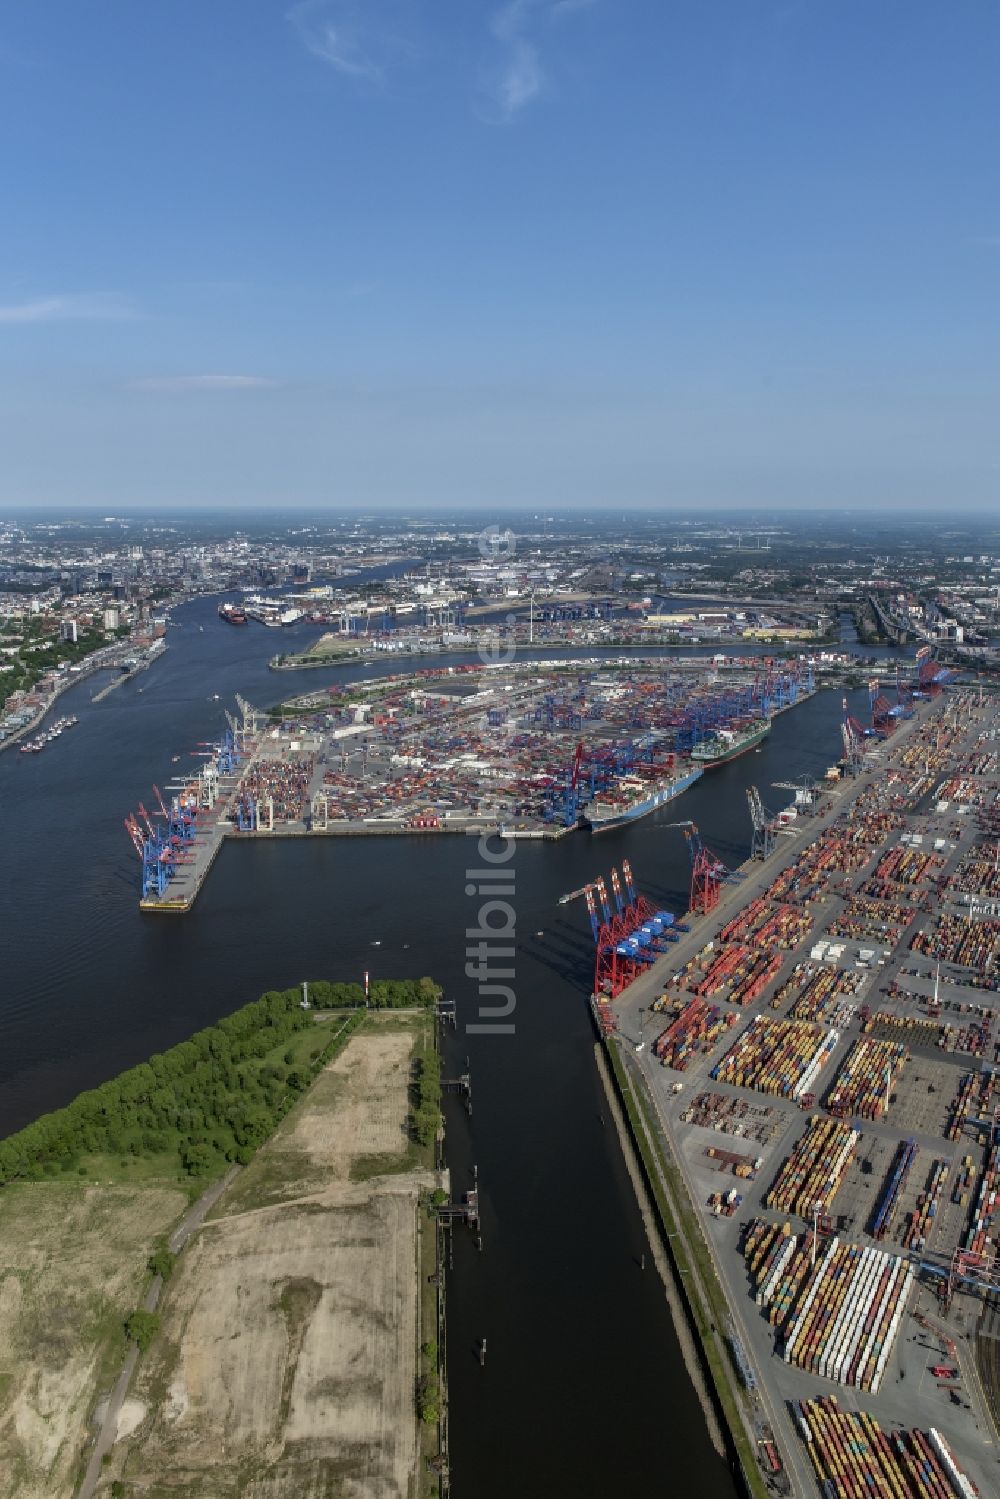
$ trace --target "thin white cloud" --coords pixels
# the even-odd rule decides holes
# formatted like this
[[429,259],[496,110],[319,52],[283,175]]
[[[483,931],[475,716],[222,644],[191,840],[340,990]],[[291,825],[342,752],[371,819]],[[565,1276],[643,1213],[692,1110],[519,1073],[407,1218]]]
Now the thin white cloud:
[[195,374],[175,376],[151,377],[131,382],[131,389],[160,392],[181,391],[234,391],[275,388],[281,382],[265,377],[240,374]]
[[401,61],[412,61],[418,51],[413,38],[414,20],[412,0],[379,0],[377,15],[373,16],[372,7],[357,0],[298,0],[286,14],[309,53],[345,77],[373,84],[383,84],[392,66]]
[[510,57],[502,72],[498,87],[498,99],[505,113],[511,116],[540,94],[545,82],[536,46],[518,37],[511,45]]
[[53,295],[13,304],[0,305],[0,324],[31,324],[64,321],[124,321],[136,318],[138,314],[131,300],[118,293],[93,293],[70,295]]
[[596,0],[508,0],[490,17],[490,31],[505,53],[487,88],[487,93],[502,122],[510,121],[524,107],[542,94],[548,82],[536,37],[537,29],[542,22],[559,20],[590,7]]

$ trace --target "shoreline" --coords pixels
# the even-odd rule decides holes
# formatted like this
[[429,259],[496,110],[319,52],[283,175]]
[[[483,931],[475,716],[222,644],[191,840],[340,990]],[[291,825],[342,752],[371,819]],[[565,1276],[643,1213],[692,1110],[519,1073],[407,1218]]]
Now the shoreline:
[[[23,738],[32,734],[42,723],[64,693],[102,670],[115,670],[115,663],[104,662],[91,664],[85,659],[78,672],[66,680],[58,682],[52,696],[30,721],[0,741],[0,753],[16,744]],[[165,640],[163,645],[151,655],[144,657],[135,668],[121,673],[90,699],[92,703],[99,702],[112,691],[146,670],[162,656],[167,647]]]
[[656,1267],[660,1275],[683,1360],[705,1417],[711,1442],[719,1456],[729,1461],[731,1456],[715,1400],[709,1387],[692,1325],[692,1318],[680,1285],[678,1268],[670,1248],[669,1235],[664,1245],[664,1227],[650,1194],[647,1176],[603,1046],[595,1042],[594,1052],[597,1069],[611,1113]]
[[[769,649],[772,655],[798,656],[804,653],[834,649],[839,642],[833,640],[783,641],[772,644],[761,640],[721,642],[703,640],[686,642],[651,639],[637,640],[623,639],[597,642],[566,641],[513,642],[514,659],[522,652],[536,652],[540,650],[578,650],[588,653],[600,651],[684,650],[711,650],[713,645],[750,646]],[[276,655],[267,662],[269,670],[277,672],[330,668],[388,660],[404,661],[451,655],[464,652],[471,654],[480,650],[481,642],[470,641],[460,645],[434,646],[424,650],[394,651],[346,651],[332,655],[327,659],[311,659],[305,654],[280,660]]]
[[[705,1417],[712,1446],[726,1461],[738,1489],[745,1499],[767,1499],[769,1492],[755,1460],[750,1435],[743,1419],[724,1326],[720,1326],[685,1223],[685,1212],[694,1215],[693,1203],[678,1199],[662,1140],[647,1116],[653,1100],[644,1092],[640,1099],[634,1093],[634,1078],[608,1036],[595,1044],[598,1071],[610,1102],[613,1098],[615,1123],[640,1212],[653,1248],[684,1362]],[[715,1272],[709,1255],[710,1273]]]

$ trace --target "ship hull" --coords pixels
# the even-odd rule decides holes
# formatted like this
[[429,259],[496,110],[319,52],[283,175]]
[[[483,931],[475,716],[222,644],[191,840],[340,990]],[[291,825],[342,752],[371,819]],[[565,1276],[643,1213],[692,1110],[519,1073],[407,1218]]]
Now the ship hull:
[[591,832],[598,833],[627,825],[650,814],[673,800],[702,778],[703,770],[697,766],[668,786],[660,788],[648,797],[606,817],[599,814],[583,814]]
[[718,755],[711,758],[706,758],[699,761],[701,767],[704,771],[724,765],[758,747],[767,737],[770,732],[770,722],[760,732],[737,743],[733,748],[721,751]]

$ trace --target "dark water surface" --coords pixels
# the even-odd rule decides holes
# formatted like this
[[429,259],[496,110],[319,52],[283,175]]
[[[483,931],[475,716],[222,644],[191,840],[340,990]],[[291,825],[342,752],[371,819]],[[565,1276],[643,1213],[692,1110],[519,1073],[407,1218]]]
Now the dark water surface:
[[[179,609],[161,661],[97,705],[89,701],[103,679],[84,682],[60,699],[55,714],[78,713],[81,722],[40,755],[0,754],[0,930],[3,934],[3,981],[0,990],[0,1133],[5,1133],[260,994],[310,977],[433,975],[459,1003],[459,1030],[447,1043],[451,1067],[471,1058],[475,1109],[471,1124],[456,1107],[449,1112],[448,1154],[457,1191],[479,1164],[486,1252],[458,1233],[449,1304],[454,1492],[461,1499],[508,1499],[508,1495],[730,1494],[731,1479],[709,1444],[654,1271],[639,1269],[645,1235],[597,1079],[586,997],[591,988],[591,949],[582,906],[558,907],[557,897],[628,856],[641,889],[676,911],[684,908],[689,866],[682,835],[662,825],[680,817],[697,820],[709,845],[731,861],[744,857],[750,840],[745,790],[753,782],[776,807],[790,798],[770,783],[806,772],[820,773],[839,753],[840,693],[827,691],[777,720],[765,748],[711,774],[672,806],[624,831],[593,837],[579,832],[553,846],[519,843],[513,860],[518,918],[515,1035],[466,1035],[478,1002],[465,973],[465,929],[475,923],[478,901],[465,896],[466,869],[478,863],[473,840],[445,838],[259,841],[224,848],[191,915],[173,918],[139,915],[136,859],[121,823],[124,814],[196,762],[198,744],[219,734],[236,691],[261,705],[340,677],[374,675],[373,665],[274,675],[265,662],[277,647],[300,650],[317,632],[305,625],[283,633],[223,625],[210,599]],[[384,672],[434,664],[385,661]],[[481,1370],[475,1348],[485,1335],[490,1352]]]

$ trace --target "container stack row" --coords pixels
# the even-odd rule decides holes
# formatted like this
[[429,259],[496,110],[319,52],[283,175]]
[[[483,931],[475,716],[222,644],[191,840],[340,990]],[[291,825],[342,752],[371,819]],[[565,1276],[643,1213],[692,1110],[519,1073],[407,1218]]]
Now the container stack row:
[[977,970],[977,976],[967,981],[980,987],[996,990],[1000,982],[996,971],[1000,957],[1000,921],[993,919],[978,919],[974,921],[961,916],[943,914],[938,918],[934,932],[917,930],[910,944],[913,950],[943,962]]
[[868,1412],[840,1410],[835,1396],[791,1402],[796,1424],[805,1443],[825,1499],[974,1499],[975,1491],[959,1467],[947,1443],[937,1430],[900,1429],[887,1436]]
[[964,859],[947,883],[949,892],[957,894],[966,893],[980,896],[986,899],[1000,899],[1000,861],[995,858],[987,862],[983,857],[983,850],[978,850]]
[[784,1330],[784,1361],[814,1375],[877,1394],[900,1325],[915,1271],[909,1262],[878,1249],[843,1244],[836,1237],[829,1242]]
[[979,1255],[996,1253],[997,1219],[1000,1210],[1000,1146],[994,1144],[989,1150],[964,1242],[966,1251]]
[[766,896],[760,896],[753,901],[722,929],[719,937],[722,942],[746,942],[752,939],[756,947],[789,950],[797,945],[808,933],[812,920],[800,906],[784,903],[774,907]]
[[949,1173],[949,1163],[943,1159],[937,1159],[932,1165],[926,1190],[918,1195],[915,1209],[909,1215],[903,1241],[904,1248],[921,1252],[926,1246],[938,1211],[941,1195]]
[[887,1176],[885,1186],[876,1206],[872,1221],[872,1236],[877,1240],[884,1240],[891,1230],[892,1223],[901,1195],[918,1155],[917,1142],[911,1139],[900,1142]]
[[705,1091],[695,1096],[679,1116],[680,1122],[691,1123],[726,1134],[766,1144],[780,1126],[778,1111],[765,1106],[756,1106],[741,1098]]
[[706,997],[715,997],[728,987],[740,982],[742,977],[753,970],[755,959],[762,956],[745,944],[733,943],[721,947],[713,954],[703,977],[692,982],[691,986],[695,994]]
[[796,996],[789,1012],[790,1019],[822,1024],[832,1019],[832,1013],[845,998],[857,993],[861,985],[862,976],[850,970],[843,970],[830,966],[820,966],[810,962],[798,963],[789,978],[775,994],[773,1004],[776,1009],[792,996]]
[[877,1393],[901,1322],[915,1272],[910,1262],[880,1249],[842,1243],[836,1236],[817,1248],[809,1231],[798,1237],[788,1235],[786,1228],[760,1224],[758,1219],[749,1225],[743,1251],[755,1289],[755,1303],[764,1308],[780,1339],[784,1361],[816,1376]]
[[898,845],[883,856],[872,873],[861,887],[861,894],[880,899],[890,899],[900,893],[900,887],[911,887],[924,884],[937,876],[945,864],[940,854],[924,852],[912,847]]
[[827,929],[831,935],[850,939],[876,938],[888,947],[897,944],[916,915],[916,907],[899,902],[858,895],[853,898],[842,913],[832,920]]
[[703,999],[695,998],[686,1003],[671,1025],[658,1036],[652,1047],[654,1055],[666,1066],[682,1072],[699,1053],[710,1051],[722,1034],[736,1023],[737,1017],[734,1012],[722,1010],[719,1006],[711,1006]]
[[953,1203],[962,1207],[968,1207],[969,1197],[977,1174],[976,1167],[970,1154],[965,1154],[957,1173],[952,1192],[952,1199]]
[[820,1028],[801,1022],[775,1019],[757,1015],[711,1073],[712,1077],[723,1082],[790,1099],[796,1099],[809,1090],[839,1042],[839,1032],[832,1030],[825,1034]]
[[857,1149],[860,1132],[845,1121],[815,1116],[810,1120],[806,1130],[781,1168],[765,1200],[766,1207],[809,1219],[818,1203],[821,1210],[828,1212]]
[[779,874],[772,885],[770,893],[774,899],[806,905],[823,898],[828,893],[833,883],[860,870],[872,856],[869,848],[853,842],[835,829],[831,829],[803,850],[795,861]]
[[894,1085],[908,1056],[907,1048],[903,1044],[863,1036],[853,1045],[832,1086],[826,1101],[828,1109],[840,1117],[858,1116],[870,1120],[877,1120],[885,1117]]
[[992,1073],[973,1074],[964,1074],[959,1085],[958,1091],[950,1106],[950,1118],[947,1134],[948,1139],[954,1141],[960,1139],[967,1120],[974,1120],[986,1117],[991,1104],[994,1087]]

